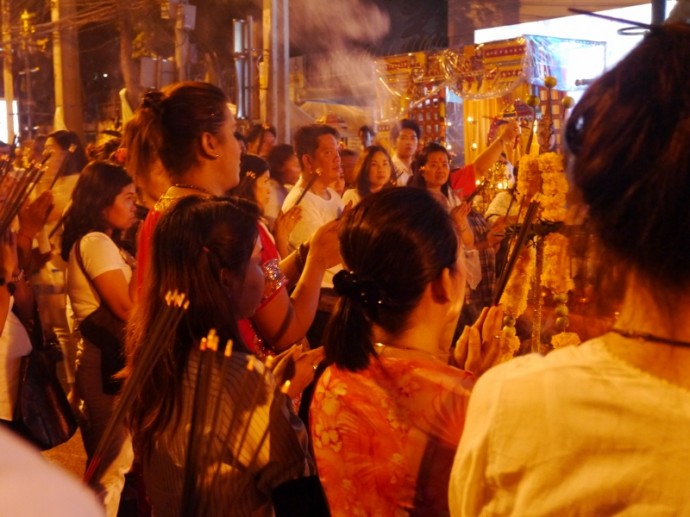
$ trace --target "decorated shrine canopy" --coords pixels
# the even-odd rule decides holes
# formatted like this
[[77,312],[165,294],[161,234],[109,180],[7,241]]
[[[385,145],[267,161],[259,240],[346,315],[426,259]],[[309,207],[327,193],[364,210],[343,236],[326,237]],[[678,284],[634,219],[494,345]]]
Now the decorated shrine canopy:
[[451,50],[443,51],[441,57],[447,79],[460,97],[472,99],[503,96],[509,93],[522,83],[527,83],[534,86],[544,86],[544,78],[548,76],[555,77],[558,82],[557,90],[572,91],[580,88],[590,80],[603,72],[605,67],[605,42],[597,42],[526,35],[519,38],[470,46],[466,46],[461,54]]
[[427,53],[420,52],[382,58],[376,62],[377,74],[378,119],[383,120],[401,117],[414,103],[432,96],[442,89],[447,88],[455,95],[463,99],[478,99],[502,97],[510,93],[522,83],[541,87],[546,76],[555,77],[558,81],[558,90],[571,91],[582,88],[588,81],[602,73],[605,67],[605,42],[599,42],[526,35],[518,38],[475,45],[469,45],[459,50],[449,49]]
[[[499,116],[504,106],[516,100],[518,104],[531,94],[536,95],[546,102],[545,77],[554,77],[558,81],[550,96],[558,101],[565,93],[581,89],[604,71],[606,43],[581,40],[525,35],[518,38],[467,46],[460,50],[448,49],[431,52],[420,52],[382,58],[376,61],[377,85],[377,103],[375,116],[380,130],[384,132],[398,119],[408,117],[417,120],[422,130],[422,142],[437,141],[462,154],[465,117],[471,115],[474,120]],[[464,101],[492,101],[483,108],[462,115]],[[476,127],[484,134],[489,132],[482,127]]]

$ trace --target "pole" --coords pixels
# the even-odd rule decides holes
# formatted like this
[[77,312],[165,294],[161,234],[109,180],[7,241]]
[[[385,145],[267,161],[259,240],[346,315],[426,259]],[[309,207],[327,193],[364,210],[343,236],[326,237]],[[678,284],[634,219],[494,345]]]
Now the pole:
[[665,10],[666,0],[652,0],[652,17],[651,24],[662,24],[666,17]]
[[177,70],[177,77],[178,81],[185,81],[187,77],[187,56],[188,40],[186,32],[184,28],[184,4],[181,2],[176,5],[175,31],[174,29],[175,39],[175,59]]
[[264,0],[263,7],[264,55],[268,60],[266,102],[266,122],[276,128],[278,142],[291,142],[290,134],[289,67],[289,17],[288,0]]
[[20,15],[21,27],[21,47],[23,58],[25,87],[26,96],[25,101],[26,133],[30,141],[33,137],[33,128],[32,115],[33,103],[32,94],[31,67],[32,35],[34,31],[32,20],[33,16],[26,10]]
[[12,55],[12,46],[10,29],[11,25],[9,0],[0,0],[0,5],[2,29],[2,43],[4,56],[3,61],[3,76],[4,94],[6,105],[6,119],[8,139],[7,143],[12,144],[15,138],[14,127],[14,89],[12,69],[13,62]]
[[55,106],[55,129],[70,129],[83,138],[82,88],[81,84],[78,39],[76,28],[70,26],[69,19],[76,14],[76,0],[51,0],[51,20],[56,27],[53,33],[53,55]]

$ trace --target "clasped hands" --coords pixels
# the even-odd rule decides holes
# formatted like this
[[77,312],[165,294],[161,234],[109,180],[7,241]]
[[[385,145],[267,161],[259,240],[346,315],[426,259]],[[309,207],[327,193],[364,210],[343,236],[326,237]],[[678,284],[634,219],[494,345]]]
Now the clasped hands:
[[503,311],[498,305],[483,309],[479,317],[472,326],[465,326],[464,330],[456,343],[452,358],[456,366],[472,373],[477,377],[496,364],[501,354],[501,348],[505,339],[502,332]]

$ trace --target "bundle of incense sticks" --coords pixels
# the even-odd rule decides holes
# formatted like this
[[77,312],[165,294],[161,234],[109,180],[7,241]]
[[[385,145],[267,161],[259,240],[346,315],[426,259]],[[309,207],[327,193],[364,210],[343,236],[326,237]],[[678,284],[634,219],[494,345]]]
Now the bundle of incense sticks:
[[50,191],[54,187],[58,179],[64,175],[66,171],[68,162],[70,156],[74,154],[77,148],[76,144],[72,144],[67,148],[67,153],[62,160],[60,166],[57,171],[50,184],[49,189]]
[[303,199],[309,191],[315,182],[318,177],[318,175],[317,174],[313,174],[306,184],[304,186],[300,195],[296,201],[294,206],[296,206],[300,204]]
[[[249,357],[240,382],[241,390],[235,402],[228,426],[222,437],[218,428],[223,396],[223,384],[232,350],[232,341],[228,342],[219,361],[218,339],[213,329],[200,344],[201,357],[195,386],[194,403],[187,453],[181,509],[183,515],[203,516],[212,511],[205,496],[213,492],[212,488],[218,481],[226,455],[213,455],[214,442],[230,450],[230,467],[232,471],[250,472],[254,466],[269,432],[268,426],[264,429],[257,445],[252,451],[245,451],[248,436],[253,417],[265,388],[268,376],[273,367],[274,357],[267,357],[259,382],[248,382],[250,376],[256,375],[258,359]],[[290,384],[289,378],[294,374],[294,368],[287,367],[282,379],[277,379],[277,391],[286,394]],[[238,498],[251,480],[249,475],[244,475],[235,494]],[[246,466],[240,467],[240,457],[251,457]],[[246,413],[244,424],[240,424],[240,413]],[[237,446],[233,447],[234,436],[240,436]],[[216,378],[217,389],[211,389]],[[214,376],[214,370],[219,370],[218,376]]]
[[175,291],[166,293],[165,303],[160,311],[151,324],[151,331],[147,340],[138,345],[143,349],[138,361],[133,367],[130,377],[125,384],[113,412],[85,474],[84,481],[88,483],[92,479],[96,479],[100,471],[104,452],[115,438],[122,427],[124,419],[143,380],[149,373],[152,367],[160,358],[165,350],[159,343],[171,342],[178,325],[189,305],[186,295]]
[[511,250],[506,265],[500,274],[494,299],[494,305],[498,304],[516,264],[520,252],[527,241],[530,235],[534,221],[538,212],[539,207],[539,203],[535,201],[531,201],[528,207],[519,232]]
[[4,234],[38,182],[44,171],[43,162],[40,164],[32,164],[27,170],[19,169],[12,171],[9,167],[5,167],[0,178],[0,196],[2,200],[0,203],[0,234]]

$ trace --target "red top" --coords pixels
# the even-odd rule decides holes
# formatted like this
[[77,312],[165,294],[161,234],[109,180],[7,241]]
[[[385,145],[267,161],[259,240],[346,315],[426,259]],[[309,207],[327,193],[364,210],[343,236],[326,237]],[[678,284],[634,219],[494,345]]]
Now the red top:
[[469,164],[457,169],[452,170],[450,174],[450,185],[452,189],[460,199],[464,200],[476,190],[476,172],[473,164]]
[[[272,299],[287,282],[278,265],[280,258],[278,251],[270,235],[261,223],[257,223],[259,237],[261,241],[262,249],[261,255],[262,261],[262,267],[266,281],[263,300],[257,311]],[[151,256],[151,245],[153,233],[156,225],[163,213],[156,208],[150,210],[142,225],[138,236],[136,280],[137,293],[141,293],[144,280]],[[249,319],[238,320],[238,328],[244,343],[251,352],[261,357],[267,352],[260,336]]]

